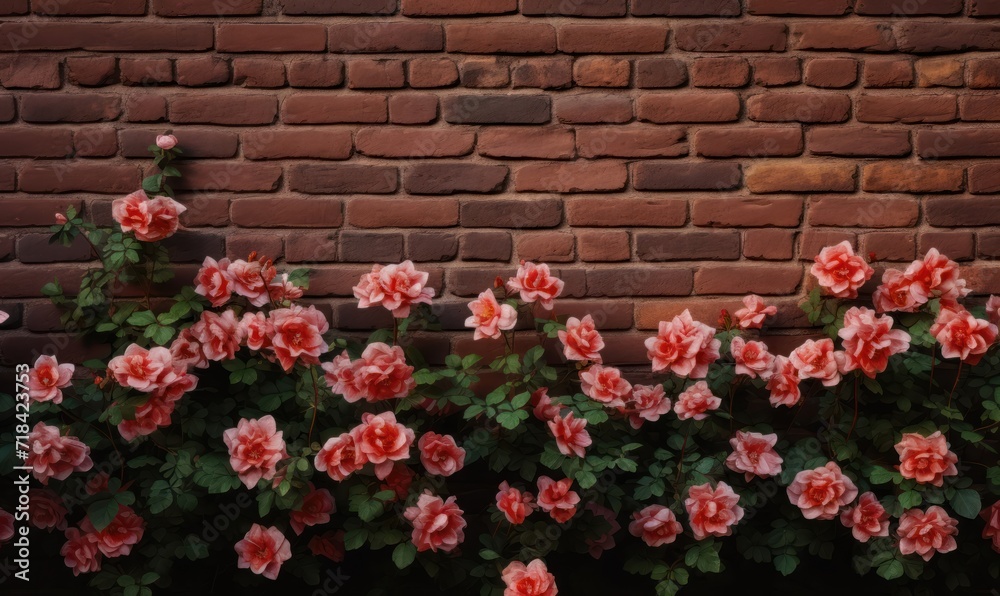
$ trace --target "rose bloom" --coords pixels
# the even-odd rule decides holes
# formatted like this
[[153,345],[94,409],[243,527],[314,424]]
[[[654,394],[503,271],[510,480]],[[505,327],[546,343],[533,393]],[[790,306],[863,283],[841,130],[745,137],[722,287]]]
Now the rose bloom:
[[467,523],[462,516],[464,512],[456,504],[456,498],[452,496],[444,500],[425,491],[418,499],[417,504],[404,510],[404,516],[413,526],[411,538],[419,553],[428,550],[450,552],[464,541],[464,529]]
[[202,312],[199,320],[190,329],[192,334],[199,343],[206,358],[211,361],[221,362],[233,359],[240,346],[239,325],[235,313],[231,310],[224,311],[221,315],[206,310]]
[[501,337],[503,331],[514,329],[517,322],[517,312],[515,308],[507,304],[499,304],[492,290],[486,290],[480,294],[477,300],[471,301],[468,306],[473,315],[466,319],[465,326],[475,328],[474,339],[478,340],[487,338],[496,339]]
[[586,447],[590,446],[592,441],[588,431],[586,430],[587,420],[583,419],[574,419],[574,412],[569,412],[565,418],[557,415],[551,420],[547,424],[555,439],[559,450],[563,455],[568,456],[584,457]]
[[14,523],[14,516],[2,509],[0,509],[0,545],[14,537],[15,532]]
[[234,288],[234,279],[228,271],[231,262],[227,259],[217,261],[207,256],[195,278],[196,283],[195,292],[207,298],[213,307],[219,307],[225,305],[231,298]]
[[789,360],[798,372],[800,379],[814,378],[820,380],[824,386],[829,387],[837,385],[841,380],[840,365],[837,357],[843,358],[843,353],[835,353],[834,342],[828,338],[817,340],[807,340],[790,354]]
[[721,399],[713,394],[705,381],[699,381],[689,387],[678,396],[674,404],[674,411],[680,420],[692,419],[702,420],[708,417],[707,412],[717,410],[721,404]]
[[737,310],[735,314],[739,328],[746,330],[749,329],[761,329],[764,321],[767,316],[772,316],[777,314],[777,307],[772,305],[768,306],[765,305],[763,299],[759,296],[751,294],[744,297],[742,301],[744,308]]
[[382,481],[380,485],[380,490],[392,490],[396,495],[396,499],[405,499],[416,475],[409,467],[400,462],[395,462],[389,474]]
[[731,342],[731,351],[736,364],[735,369],[736,374],[746,375],[752,379],[758,376],[766,380],[770,375],[775,357],[768,352],[768,347],[761,341],[745,341],[741,336],[735,336]]
[[8,313],[4,311],[0,310],[0,324],[2,324],[6,322],[10,317],[9,313]]
[[550,420],[559,414],[561,408],[558,404],[553,402],[551,397],[549,397],[547,388],[542,387],[531,394],[531,402],[534,416],[538,419],[544,421]]
[[271,346],[271,338],[274,333],[273,327],[263,312],[245,312],[239,322],[237,329],[237,338],[239,343],[246,346],[250,349],[256,351],[262,350]]
[[670,322],[660,321],[658,336],[646,339],[644,343],[648,351],[648,356],[652,362],[652,370],[655,372],[668,369],[676,375],[694,378],[704,378],[708,372],[708,367],[718,359],[721,342],[715,338],[715,328],[693,320],[689,311],[685,310],[682,314],[675,316]]
[[380,304],[391,312],[395,318],[408,318],[412,305],[420,303],[430,304],[435,294],[434,289],[425,287],[430,275],[425,272],[417,271],[411,261],[407,260],[400,264],[387,266],[375,265],[370,273],[363,275],[358,285],[353,288],[354,295],[359,301],[359,308],[366,308]]
[[840,516],[841,523],[846,527],[852,529],[852,533],[855,539],[863,543],[874,537],[887,537],[889,530],[889,515],[877,498],[872,492],[865,492],[859,498],[857,504],[844,510]]
[[269,316],[274,332],[272,340],[272,348],[284,370],[288,372],[299,362],[308,365],[319,364],[319,356],[327,352],[328,346],[321,336],[329,330],[329,325],[325,316],[313,306],[304,308],[298,305],[287,308],[272,310]]
[[241,419],[236,428],[224,430],[223,439],[229,451],[231,467],[236,471],[244,485],[249,489],[254,488],[261,479],[270,480],[276,475],[278,462],[287,457],[282,431],[277,431],[275,419],[269,414],[259,419]]
[[630,410],[629,415],[630,425],[635,429],[639,429],[644,421],[655,422],[663,415],[670,411],[672,405],[671,400],[666,397],[663,385],[634,385],[627,405]]
[[943,480],[945,476],[955,476],[959,474],[956,466],[958,459],[956,454],[949,450],[949,445],[946,439],[940,431],[937,431],[926,437],[916,433],[904,433],[899,443],[895,444],[895,449],[899,455],[900,461],[899,471],[904,478],[913,479],[922,484],[930,483],[938,487],[943,486]]
[[769,401],[772,407],[777,407],[782,405],[790,407],[798,403],[801,397],[799,373],[795,366],[788,358],[779,355],[775,357],[771,376],[768,380],[766,388],[770,391]]
[[967,288],[965,280],[959,277],[959,267],[957,263],[940,254],[938,250],[933,248],[928,251],[923,259],[914,261],[906,270],[905,275],[921,286],[921,290],[927,295],[939,297],[943,305],[954,306],[959,299],[969,294],[971,290]]
[[276,274],[275,268],[271,266],[266,267],[258,261],[250,261],[237,260],[231,262],[227,271],[233,282],[233,289],[238,295],[248,298],[251,304],[257,307],[263,306],[269,302],[270,298],[268,287]]
[[552,518],[559,523],[564,523],[568,521],[576,514],[577,506],[580,501],[579,495],[571,489],[573,480],[568,477],[557,482],[546,476],[541,476],[537,482],[538,493],[537,502],[541,509],[549,513]]
[[546,565],[541,559],[534,559],[526,567],[521,561],[512,561],[502,572],[501,578],[506,585],[503,596],[556,596],[558,592],[554,576],[548,572]]
[[61,497],[56,493],[48,489],[30,489],[28,493],[30,500],[29,506],[30,522],[35,528],[49,530],[54,529],[65,530],[67,526],[66,517],[68,512]]
[[941,353],[943,358],[959,358],[965,363],[976,366],[997,338],[998,332],[997,326],[985,320],[977,319],[969,312],[960,308],[954,309],[942,308],[935,322],[930,328],[930,332],[941,346]]
[[588,314],[581,320],[571,316],[567,321],[565,331],[558,331],[558,336],[564,347],[564,355],[567,360],[574,361],[591,361],[597,363],[602,363],[602,358],[599,352],[605,345],[601,335],[597,331],[592,317]]
[[284,273],[267,287],[271,300],[278,304],[287,305],[303,296],[304,292],[302,288],[289,281],[288,273]]
[[143,538],[145,522],[131,507],[124,505],[119,505],[118,512],[110,524],[102,530],[97,531],[87,517],[81,523],[81,530],[93,536],[98,548],[104,556],[111,558],[129,555],[136,544]]
[[890,312],[894,311],[907,312],[915,312],[928,301],[927,288],[901,271],[893,269],[887,269],[883,274],[882,283],[873,294],[873,302],[878,312]]
[[589,397],[610,407],[619,407],[623,406],[632,389],[631,384],[622,377],[621,371],[616,368],[595,364],[584,370],[580,371],[579,375],[581,382],[581,391]]
[[55,404],[61,404],[63,395],[61,389],[70,386],[75,367],[73,364],[59,364],[55,357],[46,355],[40,355],[29,372],[28,385],[28,394],[30,399],[39,402],[46,402],[50,401]]
[[60,555],[64,557],[64,564],[73,571],[74,576],[78,576],[82,573],[90,573],[100,571],[102,554],[98,548],[94,535],[89,533],[82,533],[78,528],[70,528],[64,533],[68,541],[60,548]]
[[696,540],[702,540],[710,536],[721,537],[731,535],[733,526],[739,522],[744,516],[744,510],[738,504],[740,497],[727,483],[720,481],[714,490],[709,483],[690,487],[688,495],[684,502],[689,518],[692,531]]
[[150,199],[143,190],[139,190],[121,199],[114,200],[112,204],[112,214],[114,218],[120,225],[123,232],[132,232],[138,240],[148,242],[155,242],[166,238],[174,234],[180,225],[178,217],[187,208],[169,197],[161,196]]
[[108,490],[108,484],[110,477],[109,472],[99,472],[91,475],[87,478],[85,489],[86,493],[92,496]]
[[317,489],[310,483],[310,492],[305,496],[301,505],[298,509],[293,509],[289,514],[291,526],[296,535],[301,535],[305,527],[323,524],[330,521],[330,514],[336,511],[334,499],[328,489]]
[[915,553],[921,556],[925,561],[929,561],[936,552],[945,553],[957,550],[957,544],[954,536],[958,535],[958,520],[950,517],[944,509],[938,506],[931,506],[925,511],[917,509],[910,509],[901,515],[897,532],[900,539],[899,546],[901,554],[906,555]]
[[853,307],[844,314],[844,327],[837,333],[842,340],[845,357],[843,372],[859,369],[868,377],[873,378],[887,368],[889,356],[907,351],[910,346],[910,336],[905,330],[892,330],[893,320],[889,315],[877,316],[875,312],[866,308]]
[[463,468],[466,451],[457,445],[454,437],[447,435],[442,435],[432,432],[423,434],[418,442],[421,463],[429,474],[447,477],[452,475]]
[[1000,296],[991,295],[988,300],[985,306],[988,319],[993,325],[1000,325]]
[[778,439],[776,434],[764,434],[753,432],[736,431],[733,437],[729,441],[733,451],[727,458],[725,462],[727,467],[736,472],[743,472],[748,483],[755,475],[764,478],[781,474],[783,459],[774,449]]
[[527,303],[539,302],[545,310],[553,310],[553,300],[561,294],[564,288],[564,282],[551,274],[549,267],[545,264],[536,265],[530,262],[522,262],[517,271],[516,275],[508,280],[507,285],[510,290],[519,292],[521,300]]
[[523,492],[516,488],[510,486],[505,480],[499,486],[499,491],[496,496],[497,507],[505,516],[509,523],[516,525],[522,524],[527,516],[536,508],[532,503],[533,499],[533,495],[527,491]]
[[205,356],[200,343],[197,341],[190,327],[181,331],[171,344],[169,349],[174,365],[183,367],[208,368],[209,362]]
[[169,150],[173,148],[177,145],[178,139],[173,135],[157,135],[155,139],[155,143],[157,147],[163,150]]
[[663,505],[650,505],[639,511],[633,513],[633,520],[628,527],[631,534],[641,539],[651,548],[673,543],[683,530],[673,511]]
[[617,520],[616,515],[613,510],[593,502],[588,502],[585,509],[590,512],[597,518],[603,518],[605,522],[609,525],[608,529],[595,537],[589,537],[585,538],[585,543],[588,547],[588,553],[595,559],[600,559],[604,552],[613,549],[616,545],[614,535],[622,529]]
[[335,562],[343,562],[346,552],[344,541],[345,532],[342,530],[329,530],[321,534],[315,535],[309,540],[308,547],[312,556],[323,556]]
[[34,476],[44,485],[48,484],[49,479],[64,480],[73,472],[86,472],[94,466],[90,456],[90,447],[75,437],[61,435],[58,427],[38,422],[27,437],[28,456],[24,464],[31,468]]
[[273,580],[277,578],[283,563],[292,557],[291,548],[289,543],[282,533],[275,527],[265,528],[255,522],[242,540],[236,543],[235,550],[239,556],[238,567],[242,569],[248,568],[254,573]]
[[161,427],[165,427],[171,424],[175,404],[187,393],[194,389],[197,384],[197,376],[179,372],[180,376],[170,384],[153,391],[146,402],[136,408],[133,419],[124,419],[117,427],[120,433],[125,440],[130,442],[140,436],[146,436],[151,434]]
[[811,470],[803,470],[796,475],[793,481],[787,488],[787,494],[790,502],[800,508],[805,518],[827,520],[837,516],[841,508],[851,503],[857,496],[858,490],[852,481],[842,473],[841,469],[835,462],[828,462],[825,466]]
[[395,414],[390,411],[376,415],[369,413],[363,413],[362,424],[352,430],[351,434],[358,449],[367,461],[375,464],[375,473],[377,478],[382,480],[389,474],[393,466],[393,462],[407,459],[409,455],[409,449],[415,438],[414,431],[397,422]]
[[123,354],[112,359],[109,363],[108,368],[118,384],[124,387],[130,387],[141,392],[150,392],[162,386],[173,382],[177,377],[171,353],[166,347],[154,347],[148,350],[136,344],[131,344]]
[[[985,521],[985,525],[982,536],[985,539],[992,539],[992,548],[1000,554],[1000,500],[993,504],[993,505],[982,510],[980,515]],[[3,537],[0,537],[1,542]]]
[[328,439],[316,455],[314,463],[316,470],[320,472],[326,472],[333,480],[342,481],[356,471],[363,467],[367,461],[358,448],[351,433],[344,433],[338,436]]
[[322,364],[327,383],[335,393],[342,395],[346,401],[353,403],[363,398],[372,403],[388,399],[407,397],[411,393],[416,384],[412,376],[414,368],[406,363],[402,348],[376,342],[367,346],[360,359],[352,362],[346,351],[329,363]]
[[855,254],[851,245],[848,241],[844,241],[837,245],[824,248],[815,258],[815,262],[810,269],[811,274],[816,277],[821,287],[826,288],[833,297],[855,299],[858,294],[857,290],[873,275],[874,271],[861,257]]

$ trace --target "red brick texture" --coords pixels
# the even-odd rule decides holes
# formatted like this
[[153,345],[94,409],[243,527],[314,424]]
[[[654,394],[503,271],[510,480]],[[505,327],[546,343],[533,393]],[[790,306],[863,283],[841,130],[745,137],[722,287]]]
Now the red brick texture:
[[109,221],[109,201],[138,187],[147,164],[145,148],[157,132],[173,131],[191,161],[182,164],[186,230],[173,242],[185,281],[202,255],[266,253],[285,266],[315,269],[310,298],[328,310],[336,327],[359,330],[386,320],[354,308],[350,287],[370,263],[412,259],[432,274],[445,327],[458,347],[466,301],[525,259],[550,262],[566,280],[566,312],[599,311],[601,327],[628,360],[643,354],[637,338],[688,305],[707,319],[748,291],[763,294],[784,308],[778,328],[803,324],[793,305],[808,289],[807,262],[823,245],[846,239],[880,261],[907,261],[935,245],[962,262],[979,292],[1000,292],[1000,231],[1000,13],[1000,2],[979,0],[228,0],[17,0],[0,3],[0,308],[13,314],[0,333],[4,361],[27,359],[22,353],[61,341],[57,317],[39,296],[40,285],[57,275],[68,288],[91,261],[85,246],[60,249],[44,242],[53,214],[71,204],[102,223]]

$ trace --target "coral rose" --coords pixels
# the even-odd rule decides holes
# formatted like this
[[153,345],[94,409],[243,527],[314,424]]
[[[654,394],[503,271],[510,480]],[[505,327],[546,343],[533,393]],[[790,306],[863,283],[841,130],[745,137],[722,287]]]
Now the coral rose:
[[221,315],[207,310],[202,312],[199,320],[190,329],[191,333],[199,344],[207,360],[219,362],[233,359],[240,346],[239,323],[234,312],[230,310],[224,311]]
[[68,512],[61,497],[50,489],[30,489],[28,493],[30,501],[29,506],[30,521],[36,528],[49,530],[54,529],[65,530],[67,526],[66,517]]
[[679,376],[695,378],[704,378],[708,372],[708,367],[718,359],[721,341],[715,338],[715,328],[693,320],[689,311],[685,311],[668,322],[660,321],[657,336],[645,340],[644,344],[648,351],[648,356],[652,363],[652,370],[655,372],[667,369]]
[[367,462],[363,453],[359,450],[351,433],[345,433],[327,440],[315,457],[314,464],[317,471],[327,473],[333,480],[342,481],[356,471],[362,468]]
[[737,524],[744,516],[744,509],[738,505],[740,497],[726,482],[719,482],[714,490],[709,483],[690,487],[688,495],[684,502],[689,518],[691,528],[696,540],[702,540],[710,536],[720,537],[732,535],[732,526]]
[[505,481],[499,485],[499,491],[496,496],[497,507],[505,516],[509,523],[516,525],[522,524],[527,516],[536,508],[533,504],[533,495],[528,492],[524,492],[511,486]]
[[564,287],[564,282],[551,274],[549,267],[545,264],[536,265],[530,262],[522,262],[517,271],[515,276],[509,279],[507,285],[510,290],[519,292],[521,300],[527,303],[539,302],[544,309],[549,310],[553,309],[553,302],[561,293]]
[[279,305],[287,306],[293,301],[301,298],[304,294],[303,288],[298,286],[291,282],[288,273],[283,273],[280,277],[276,277],[268,287],[269,294],[272,301]]
[[554,520],[561,523],[569,521],[577,512],[577,506],[580,501],[579,495],[571,489],[573,480],[568,477],[557,482],[546,476],[541,476],[537,481],[537,502],[541,509],[549,513]]
[[46,355],[40,355],[29,372],[28,385],[28,394],[30,399],[39,402],[51,402],[55,404],[61,404],[63,395],[61,389],[70,386],[75,367],[71,364],[59,364],[55,357]]
[[768,348],[762,341],[745,341],[742,337],[736,336],[731,341],[731,352],[735,361],[735,373],[745,375],[753,379],[759,376],[766,380],[770,376],[775,357],[769,353]]
[[855,505],[844,510],[840,516],[841,523],[846,527],[852,529],[852,533],[855,539],[863,543],[874,537],[887,537],[889,530],[889,515],[872,491],[861,494]]
[[196,285],[195,292],[207,298],[212,306],[217,307],[225,305],[231,298],[234,288],[234,281],[228,270],[230,263],[228,259],[222,259],[217,261],[207,256],[195,278]]
[[442,435],[432,432],[426,432],[418,442],[421,463],[429,474],[447,477],[452,475],[463,468],[466,451],[457,445],[454,437],[447,435]]
[[329,530],[321,534],[315,535],[310,540],[307,546],[313,556],[323,556],[335,562],[343,562],[346,552],[344,541],[345,532],[342,530]]
[[9,313],[8,313],[4,311],[0,310],[0,324],[2,324],[6,322],[10,317]]
[[277,431],[275,419],[269,414],[259,419],[241,419],[236,428],[227,429],[223,434],[224,441],[229,451],[231,467],[236,471],[244,485],[249,489],[254,488],[261,479],[271,480],[277,472],[277,463],[288,457],[281,431]]
[[407,260],[400,264],[387,266],[375,265],[370,273],[363,275],[358,285],[353,288],[354,295],[359,301],[359,308],[368,308],[379,304],[391,311],[395,318],[405,318],[409,316],[412,305],[421,303],[430,304],[435,292],[433,288],[426,287],[429,276],[426,272],[417,271],[411,261]]
[[910,348],[910,335],[902,330],[892,330],[893,320],[889,315],[877,316],[875,312],[866,308],[854,307],[845,312],[844,325],[838,332],[843,344],[845,359],[843,373],[859,369],[868,377],[873,378],[887,368],[889,356],[905,352]]
[[163,150],[168,150],[172,149],[176,146],[178,142],[177,138],[173,135],[157,135],[155,139],[155,143],[157,147]]
[[306,308],[295,305],[290,307],[271,311],[269,317],[274,333],[272,340],[272,348],[283,369],[288,372],[298,363],[314,365],[319,363],[319,356],[327,352],[328,346],[322,337],[330,328],[325,316],[313,306]]
[[759,296],[751,294],[744,297],[742,301],[745,307],[735,312],[738,327],[745,330],[750,329],[760,329],[767,316],[773,316],[777,314],[777,307],[772,305],[768,306],[765,305],[763,299]]
[[314,485],[309,483],[310,492],[306,494],[300,507],[291,511],[289,515],[289,522],[296,535],[301,535],[305,527],[323,524],[330,521],[330,514],[336,511],[334,499],[328,489],[316,489]]
[[832,339],[827,338],[819,340],[807,340],[790,354],[789,360],[798,372],[800,379],[814,378],[820,380],[824,386],[831,387],[837,385],[841,378],[841,363],[844,357],[842,353],[836,353]]
[[352,362],[346,351],[332,361],[322,365],[327,383],[335,393],[342,395],[346,401],[353,403],[363,398],[371,403],[394,398],[402,398],[408,396],[416,384],[412,376],[414,369],[406,363],[402,348],[377,342],[367,346],[360,359]]
[[930,560],[936,552],[945,553],[957,550],[957,544],[954,536],[958,535],[958,520],[950,517],[944,509],[936,505],[930,507],[925,511],[917,509],[910,509],[901,515],[897,532],[900,539],[899,546],[901,554],[906,555],[917,553],[926,561]]
[[997,338],[998,332],[998,327],[988,321],[976,318],[966,310],[959,308],[942,308],[935,322],[930,328],[930,332],[941,346],[941,353],[943,358],[957,358],[970,365],[976,365]]
[[235,544],[235,550],[239,556],[238,568],[243,569],[249,568],[252,572],[272,580],[277,578],[283,563],[291,558],[291,548],[289,543],[282,533],[275,527],[265,528],[258,524],[254,523],[243,539]]
[[816,277],[820,285],[828,291],[832,296],[840,298],[857,298],[858,290],[874,273],[873,269],[865,262],[863,258],[855,254],[851,245],[848,241],[844,241],[837,245],[824,248],[815,258],[815,261],[810,270],[811,274]]
[[699,381],[689,387],[678,396],[674,404],[674,411],[680,420],[692,419],[701,420],[707,418],[709,411],[717,410],[721,404],[721,399],[713,394],[705,381]]
[[552,398],[548,396],[547,389],[543,387],[532,393],[530,400],[533,410],[533,415],[538,419],[544,421],[550,420],[559,414],[561,408],[558,403],[553,402]]
[[662,385],[634,385],[627,406],[629,410],[629,421],[631,426],[636,429],[640,428],[644,421],[655,422],[663,415],[670,411],[672,406],[671,400],[666,397],[665,391]]
[[1000,554],[1000,501],[998,501],[991,506],[984,509],[980,515],[985,521],[985,525],[982,536],[985,539],[992,539],[992,548]]
[[237,329],[237,339],[239,344],[247,346],[250,350],[259,351],[271,347],[271,339],[274,333],[273,326],[264,313],[260,312],[253,313],[249,312],[245,312],[239,322]]
[[185,367],[206,368],[209,366],[209,362],[204,353],[200,344],[189,327],[181,331],[171,344],[169,350],[175,367]]
[[966,287],[966,281],[959,277],[960,273],[958,264],[947,257],[940,254],[938,250],[932,248],[925,255],[923,259],[914,261],[905,271],[905,275],[917,283],[925,295],[939,297],[943,306],[949,306],[954,307],[959,299],[969,294],[971,290]]
[[895,444],[895,449],[899,455],[900,461],[899,471],[904,478],[913,479],[922,484],[932,484],[938,487],[943,486],[943,480],[945,476],[955,476],[959,474],[956,466],[958,459],[956,454],[949,450],[949,444],[941,431],[937,431],[926,437],[916,433],[904,433],[899,443]]
[[987,301],[985,306],[988,320],[995,325],[1000,325],[1000,296],[991,295]]
[[754,476],[764,478],[781,474],[783,459],[774,449],[778,439],[776,434],[764,434],[753,432],[736,431],[733,437],[729,441],[733,451],[727,458],[725,462],[727,467],[736,472],[743,472],[748,483]]
[[123,232],[132,232],[138,240],[148,242],[155,242],[166,238],[174,234],[179,226],[178,216],[186,210],[184,206],[169,197],[161,196],[150,199],[143,190],[139,190],[121,199],[112,202],[112,216],[120,225]]
[[409,449],[415,438],[414,431],[397,422],[395,415],[392,411],[379,414],[365,413],[362,418],[362,424],[354,428],[351,432],[358,450],[368,462],[375,464],[375,473],[377,478],[382,480],[391,472],[394,461],[406,460],[409,456]]
[[467,523],[462,516],[463,512],[456,503],[456,498],[452,496],[444,500],[425,491],[418,499],[416,504],[406,509],[403,515],[413,526],[411,538],[419,553],[428,550],[450,552],[464,541],[464,529]]
[[102,555],[98,547],[94,535],[89,533],[82,533],[78,528],[70,528],[64,533],[68,541],[60,548],[60,555],[64,557],[64,564],[73,571],[74,576],[78,576],[82,573],[90,573],[100,571]]
[[637,512],[633,513],[633,520],[628,527],[631,534],[641,539],[651,548],[673,543],[683,530],[673,511],[663,505],[650,505]]
[[873,302],[878,312],[889,312],[893,311],[910,312],[916,312],[922,304],[928,301],[927,288],[901,271],[893,269],[888,269],[883,273],[882,282],[873,295]]
[[249,261],[237,260],[231,262],[228,267],[227,272],[232,280],[235,293],[248,299],[253,306],[262,307],[270,301],[269,286],[276,275],[275,267],[267,266],[257,261]]
[[479,295],[477,300],[472,301],[468,305],[472,315],[466,319],[465,326],[475,328],[474,336],[475,340],[490,338],[496,339],[501,337],[503,331],[512,330],[517,322],[517,310],[509,304],[499,304],[492,290],[486,290]]
[[98,548],[104,556],[111,558],[129,555],[134,547],[143,537],[145,525],[144,520],[130,507],[120,504],[117,514],[108,526],[98,532],[87,517],[81,524],[81,530],[93,536]]
[[86,472],[94,466],[90,456],[90,447],[74,436],[61,436],[58,427],[38,422],[27,437],[28,449],[28,456],[25,462],[26,466],[32,468],[33,475],[44,485],[48,484],[49,479],[64,480],[73,472]]
[[779,355],[775,357],[771,375],[765,387],[770,391],[769,402],[773,408],[783,405],[790,407],[796,405],[801,397],[799,373],[795,366],[788,358]]
[[506,585],[503,596],[556,596],[558,592],[554,576],[548,572],[546,565],[541,559],[534,559],[526,566],[518,561],[513,561],[502,571],[501,578]]
[[416,475],[416,473],[403,463],[395,462],[389,474],[382,481],[380,485],[380,490],[392,490],[396,495],[396,499],[405,499]]
[[151,392],[176,380],[177,376],[176,370],[171,353],[166,347],[154,347],[148,350],[136,344],[131,344],[123,354],[112,359],[109,363],[108,368],[118,384],[124,387],[130,387],[141,392]]
[[580,371],[579,375],[581,382],[581,391],[590,398],[611,407],[621,407],[625,405],[625,401],[632,390],[632,385],[622,377],[621,371],[616,368],[595,364],[584,370]]
[[556,441],[559,452],[566,456],[584,457],[586,447],[590,446],[592,442],[589,432],[586,430],[587,420],[574,418],[574,413],[570,412],[564,417],[557,415],[551,420],[547,424]]
[[169,384],[158,388],[152,392],[146,402],[135,409],[133,419],[124,419],[117,427],[123,438],[127,441],[131,441],[140,436],[146,436],[151,434],[161,427],[170,426],[176,402],[180,400],[183,395],[194,389],[197,384],[197,377],[186,373],[183,368],[175,368],[176,379]]
[[800,508],[805,518],[826,520],[835,518],[842,508],[852,502],[858,494],[858,490],[852,481],[842,473],[841,469],[835,462],[828,462],[825,466],[810,470],[801,470],[787,488],[787,494],[790,502]]
[[566,323],[566,331],[558,330],[558,336],[564,347],[564,355],[567,360],[574,361],[591,361],[597,363],[602,363],[600,351],[605,345],[601,336],[597,331],[592,317],[588,314],[581,320],[571,316]]

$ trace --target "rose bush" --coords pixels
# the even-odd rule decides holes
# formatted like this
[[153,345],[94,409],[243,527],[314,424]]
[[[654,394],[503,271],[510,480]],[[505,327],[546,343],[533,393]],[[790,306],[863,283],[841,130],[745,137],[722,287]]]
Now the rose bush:
[[[176,231],[181,207],[166,182],[180,174],[172,162],[180,153],[176,138],[159,137],[151,150],[161,171],[112,208],[118,226],[100,229],[71,210],[58,216],[53,237],[67,244],[82,235],[102,262],[69,298],[56,281],[42,289],[63,310],[67,327],[114,350],[110,359],[70,364],[45,354],[21,379],[33,422],[24,456],[39,486],[32,495],[32,521],[39,530],[59,534],[66,566],[102,593],[148,594],[170,585],[175,569],[211,564],[249,586],[290,577],[315,586],[324,568],[363,552],[373,585],[380,578],[421,572],[455,593],[554,595],[582,569],[548,564],[551,559],[617,557],[629,573],[650,577],[650,593],[671,594],[743,557],[790,575],[804,558],[848,553],[855,571],[898,583],[939,581],[951,588],[996,583],[1000,568],[1000,356],[996,346],[998,303],[975,307],[957,264],[933,250],[904,270],[887,269],[870,305],[857,297],[875,270],[846,243],[824,249],[811,269],[818,284],[802,307],[818,328],[787,356],[772,353],[762,332],[777,309],[755,295],[713,327],[682,312],[645,341],[651,366],[641,374],[612,367],[596,318],[559,315],[562,281],[543,264],[525,263],[469,304],[468,332],[497,357],[449,355],[442,364],[429,365],[413,338],[434,326],[434,288],[412,262],[376,266],[353,287],[360,307],[391,311],[395,324],[361,339],[331,329],[322,310],[302,300],[308,285],[307,271],[281,271],[264,255],[233,261],[208,254],[196,278],[168,300],[153,297],[172,274],[163,240]],[[222,527],[204,528],[232,503],[252,503]],[[12,503],[1,503],[0,542],[13,538]]]

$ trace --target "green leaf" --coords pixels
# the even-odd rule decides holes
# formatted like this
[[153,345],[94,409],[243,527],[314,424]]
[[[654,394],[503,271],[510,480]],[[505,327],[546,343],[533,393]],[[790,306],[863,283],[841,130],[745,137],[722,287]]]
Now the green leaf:
[[904,571],[903,565],[900,561],[893,559],[879,566],[877,573],[879,576],[887,580],[891,580],[896,579],[902,576]]
[[355,528],[345,532],[344,538],[345,550],[356,550],[363,546],[368,538],[369,532],[366,528]]
[[151,513],[156,514],[160,513],[167,509],[173,502],[173,492],[166,480],[157,480],[151,486],[149,492],[150,494],[147,503]]
[[784,576],[790,575],[797,567],[799,563],[799,560],[796,556],[787,554],[782,554],[774,557],[773,562],[776,570],[780,572]]
[[409,566],[414,561],[416,553],[416,548],[411,541],[406,541],[398,544],[393,551],[392,555],[392,559],[398,569],[403,569]]
[[963,489],[955,492],[954,496],[950,500],[950,504],[957,514],[968,519],[974,519],[978,517],[982,508],[980,495],[977,491],[970,489]]
[[113,498],[98,500],[87,507],[87,516],[91,523],[98,532],[108,527],[118,513],[119,507],[119,503]]
[[138,327],[145,327],[154,324],[156,321],[156,316],[149,310],[134,312],[127,320],[128,324]]

